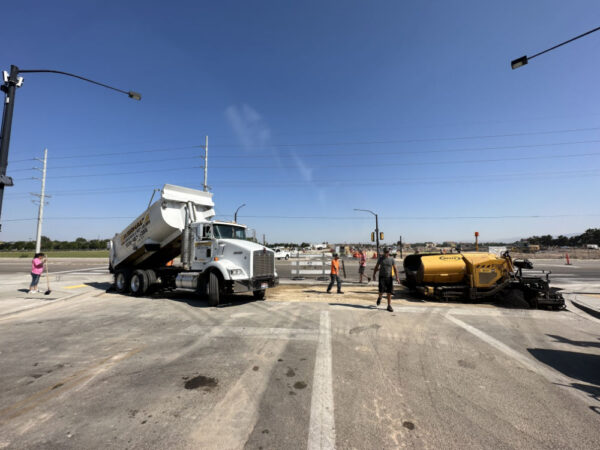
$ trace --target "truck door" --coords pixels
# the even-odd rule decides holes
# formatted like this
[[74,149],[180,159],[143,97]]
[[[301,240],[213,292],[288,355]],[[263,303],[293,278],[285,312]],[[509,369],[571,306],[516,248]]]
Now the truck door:
[[207,264],[212,258],[212,236],[213,238],[212,225],[210,224],[200,224],[196,227],[196,231],[195,233],[196,237],[195,246],[194,261],[202,264],[203,265]]

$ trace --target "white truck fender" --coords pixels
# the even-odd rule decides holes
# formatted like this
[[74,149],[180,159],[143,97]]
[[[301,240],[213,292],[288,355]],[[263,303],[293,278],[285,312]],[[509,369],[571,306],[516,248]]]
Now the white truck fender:
[[219,261],[213,261],[208,264],[208,265],[204,270],[203,272],[208,273],[212,268],[212,270],[216,270],[220,272],[224,280],[230,280],[231,278],[229,274],[229,272],[223,263]]

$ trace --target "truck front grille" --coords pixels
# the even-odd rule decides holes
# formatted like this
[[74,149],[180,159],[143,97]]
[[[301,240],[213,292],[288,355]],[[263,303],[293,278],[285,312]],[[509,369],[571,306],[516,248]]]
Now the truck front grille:
[[258,250],[253,253],[253,277],[270,276],[274,276],[274,254],[271,252],[263,252],[262,250]]

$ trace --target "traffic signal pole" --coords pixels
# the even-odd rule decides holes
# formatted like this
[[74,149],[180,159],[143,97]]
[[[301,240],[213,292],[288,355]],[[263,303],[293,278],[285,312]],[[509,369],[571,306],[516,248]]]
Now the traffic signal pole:
[[[14,100],[16,89],[21,83],[18,76],[19,70],[17,66],[11,65],[11,70],[7,77],[5,76],[4,84],[0,88],[5,94],[5,99],[3,111],[0,141],[0,217],[1,217],[4,189],[5,186],[13,186],[13,181],[11,177],[6,176],[8,160],[8,155],[11,132],[12,121],[14,109]],[[0,232],[1,230],[1,222],[0,224]]]

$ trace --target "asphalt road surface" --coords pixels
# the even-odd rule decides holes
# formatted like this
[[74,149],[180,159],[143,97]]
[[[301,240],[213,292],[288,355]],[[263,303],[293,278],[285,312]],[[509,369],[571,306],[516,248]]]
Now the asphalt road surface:
[[[600,322],[569,312],[510,310],[490,307],[397,302],[394,314],[375,307],[371,300],[346,302],[343,296],[323,296],[311,303],[295,301],[292,295],[282,301],[251,301],[249,297],[238,297],[225,307],[213,308],[184,293],[142,299],[104,292],[107,284],[88,274],[68,274],[56,289],[61,293],[75,287],[69,297],[48,301],[43,296],[17,299],[0,297],[0,448],[210,448],[289,449],[348,448],[553,448],[600,449]],[[16,301],[33,305],[29,310],[9,310],[2,305]]]

